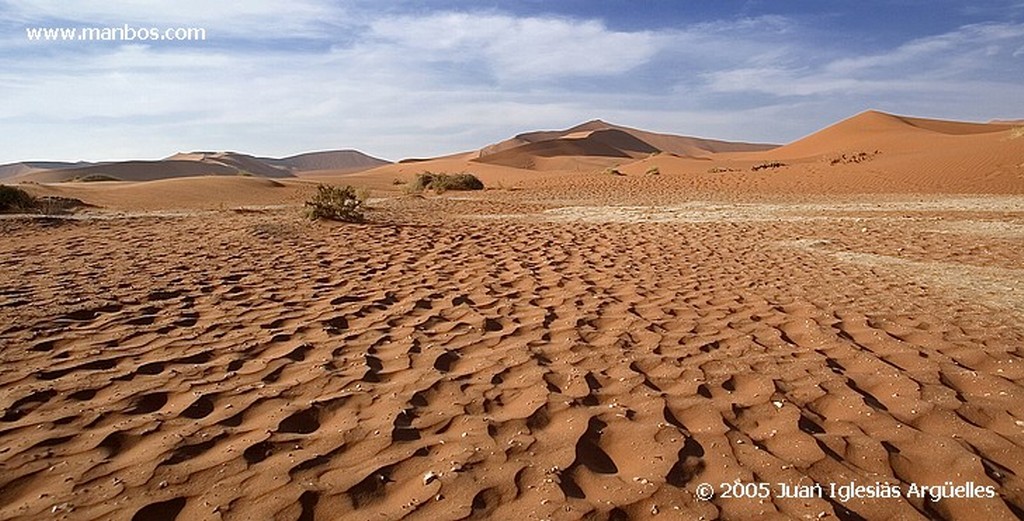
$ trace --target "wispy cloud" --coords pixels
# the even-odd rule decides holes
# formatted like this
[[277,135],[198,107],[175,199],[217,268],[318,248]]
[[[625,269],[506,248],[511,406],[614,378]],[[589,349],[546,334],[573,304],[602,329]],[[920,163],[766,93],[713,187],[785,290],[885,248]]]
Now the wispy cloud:
[[485,68],[487,73],[506,81],[530,81],[565,76],[607,76],[623,73],[646,63],[660,50],[671,43],[669,39],[651,32],[621,32],[609,30],[602,22],[594,20],[579,21],[555,18],[519,18],[508,15],[460,13],[440,13],[424,17],[403,16],[376,20],[371,25],[371,45],[385,45],[404,56],[429,63],[449,63],[472,66],[477,63]]
[[847,57],[799,66],[782,63],[768,63],[761,66],[711,71],[705,74],[708,87],[717,92],[754,92],[779,96],[800,96],[854,94],[876,94],[881,97],[894,94],[960,91],[964,94],[985,92],[977,89],[986,82],[1009,81],[1017,83],[1021,65],[1012,63],[1017,49],[1024,44],[1024,24],[990,23],[964,26],[952,32],[916,39],[884,52],[867,55]]
[[1008,48],[1012,49],[1024,42],[1024,24],[988,23],[963,26],[952,32],[916,39],[884,53],[837,60],[828,64],[824,69],[825,72],[837,74],[850,74],[863,71],[880,70],[891,72],[893,67],[911,67],[915,69],[929,69],[935,71],[952,68],[954,72],[961,72],[966,62],[962,57],[972,57],[980,53],[990,60],[970,60],[971,68],[987,68],[995,64],[991,58],[996,58]]

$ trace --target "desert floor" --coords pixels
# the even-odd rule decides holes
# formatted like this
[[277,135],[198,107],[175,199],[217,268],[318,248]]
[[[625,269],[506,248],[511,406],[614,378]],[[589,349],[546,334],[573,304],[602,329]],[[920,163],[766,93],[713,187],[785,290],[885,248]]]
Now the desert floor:
[[[149,211],[93,208],[67,220],[10,218],[0,221],[0,519],[427,519],[1013,519],[1024,514],[1024,195],[790,195],[696,194],[676,190],[666,175],[577,184],[552,181],[521,189],[408,197],[397,191],[375,193],[369,224],[313,223],[300,216],[303,187],[277,205]],[[996,491],[993,498],[906,497],[911,487],[951,483]],[[840,498],[829,493],[829,485],[899,485],[900,498]],[[766,498],[723,498],[723,482],[770,485]],[[816,498],[783,497],[783,486],[823,485]],[[709,502],[696,496],[703,482],[717,492]]]

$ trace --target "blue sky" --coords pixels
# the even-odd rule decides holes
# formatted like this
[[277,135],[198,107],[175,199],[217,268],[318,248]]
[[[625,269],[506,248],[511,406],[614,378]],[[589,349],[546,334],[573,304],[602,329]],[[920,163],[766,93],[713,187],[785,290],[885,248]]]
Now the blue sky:
[[[1024,118],[1024,0],[903,0],[847,2],[815,0],[654,0],[639,2],[622,0],[404,1],[249,0],[244,2],[0,0],[0,163],[32,159],[73,160],[156,158],[187,150],[233,150],[264,155],[286,155],[313,150],[353,147],[390,160],[470,150],[527,130],[564,127],[595,118],[652,130],[732,140],[787,142],[868,108],[921,116],[982,121],[994,118]],[[125,24],[135,27],[202,27],[206,42],[29,42],[26,27],[119,27]]]

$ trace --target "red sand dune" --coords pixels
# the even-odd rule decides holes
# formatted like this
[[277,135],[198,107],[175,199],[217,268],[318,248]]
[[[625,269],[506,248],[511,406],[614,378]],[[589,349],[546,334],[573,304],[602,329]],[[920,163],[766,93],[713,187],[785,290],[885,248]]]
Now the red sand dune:
[[[635,133],[629,133],[629,147],[616,140],[600,141],[596,136],[624,136],[621,130],[594,130],[609,125],[598,120],[568,130],[527,133],[475,152],[466,152],[438,158],[405,161],[345,176],[322,170],[308,179],[359,184],[383,190],[402,190],[395,182],[407,182],[420,172],[473,172],[489,186],[520,187],[541,185],[588,192],[598,184],[610,189],[618,183],[642,186],[670,184],[687,193],[727,193],[736,194],[777,193],[828,194],[845,193],[1017,193],[1024,189],[1024,143],[1016,126],[941,121],[892,115],[869,110],[782,147],[761,146],[757,151],[743,151],[747,145],[738,144],[739,151],[718,142],[724,151],[684,155],[669,153],[652,154],[634,144]],[[614,181],[601,173],[614,166],[628,177]],[[653,168],[663,175],[655,179],[642,179]],[[781,163],[780,167],[753,171],[758,165]],[[689,143],[692,138],[677,137],[681,143]]]
[[300,154],[283,158],[259,158],[260,160],[272,165],[287,169],[298,175],[309,172],[330,170],[339,173],[347,173],[361,171],[388,164],[389,161],[373,157],[356,150],[335,150]]
[[480,149],[478,161],[522,168],[536,168],[539,162],[535,159],[566,156],[587,156],[637,158],[654,153],[663,152],[684,156],[703,157],[720,152],[762,151],[772,149],[775,145],[737,143],[656,133],[610,124],[599,120],[595,120],[561,131],[542,131],[526,133]]
[[141,182],[111,182],[36,184],[22,185],[24,189],[36,196],[53,196],[74,198],[96,207],[120,210],[144,211],[212,209],[226,209],[247,206],[298,204],[307,196],[312,185],[308,182],[295,179],[273,179],[227,175],[173,178]]
[[538,141],[487,154],[482,154],[475,161],[527,169],[534,169],[537,165],[536,159],[569,156],[591,156],[617,158],[626,160],[635,159],[658,152],[659,150],[625,132],[609,129],[575,133],[555,139]]
[[946,138],[979,135],[989,135],[1010,130],[1010,125],[957,122],[899,116],[875,111],[866,111],[798,140],[761,155],[768,158],[791,159],[815,156],[846,150],[860,149],[873,151],[904,152],[916,150],[940,150],[940,143],[952,143],[956,140]]

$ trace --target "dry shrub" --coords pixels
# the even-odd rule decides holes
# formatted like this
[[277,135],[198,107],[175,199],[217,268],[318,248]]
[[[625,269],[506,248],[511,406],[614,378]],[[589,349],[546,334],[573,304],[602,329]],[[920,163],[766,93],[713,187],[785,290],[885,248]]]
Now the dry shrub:
[[339,187],[321,184],[317,188],[317,193],[305,203],[307,216],[312,220],[325,219],[347,222],[364,222],[364,198],[360,197],[356,190],[350,186]]

